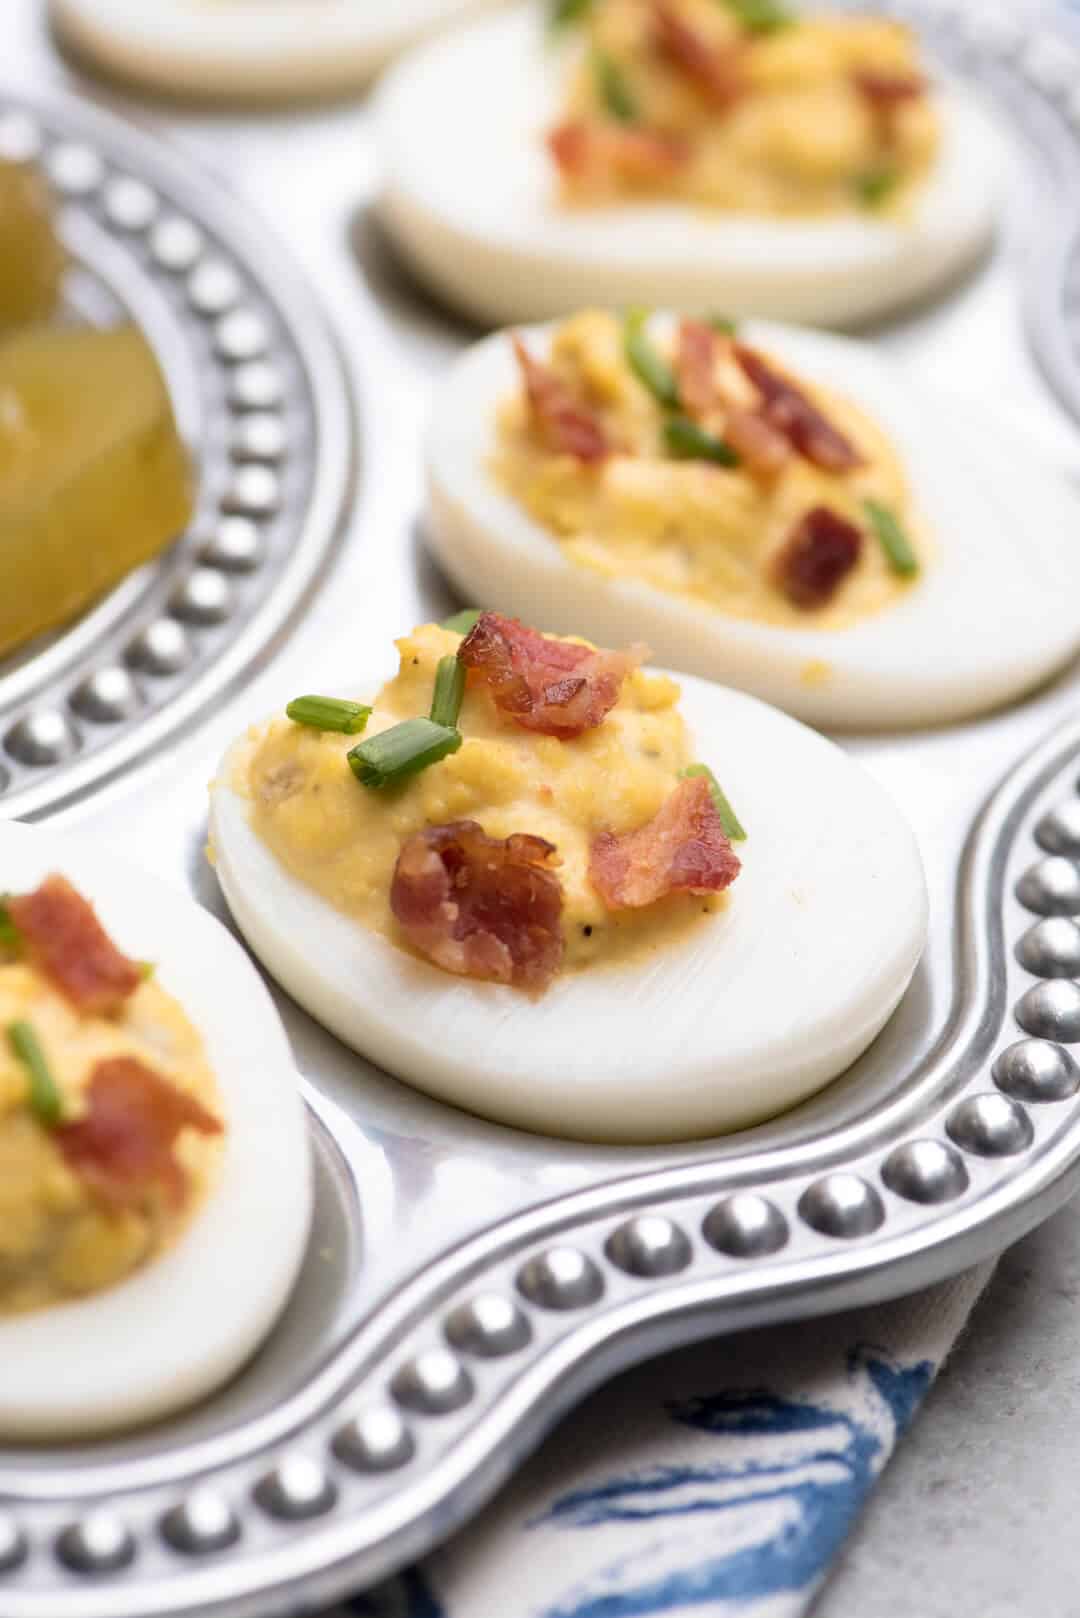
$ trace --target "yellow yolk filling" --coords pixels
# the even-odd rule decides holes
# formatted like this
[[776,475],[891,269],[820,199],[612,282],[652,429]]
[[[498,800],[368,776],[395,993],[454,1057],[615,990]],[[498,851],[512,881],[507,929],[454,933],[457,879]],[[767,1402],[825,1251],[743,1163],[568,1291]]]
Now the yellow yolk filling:
[[[660,948],[723,899],[674,895],[644,910],[609,913],[588,880],[589,849],[600,830],[627,833],[651,819],[678,784],[680,770],[695,759],[678,707],[679,688],[672,680],[638,670],[624,681],[619,702],[599,726],[568,742],[530,732],[499,712],[483,683],[469,681],[458,724],[464,740],[460,750],[395,788],[372,790],[357,783],[345,756],[359,738],[309,729],[281,719],[252,731],[229,784],[250,802],[251,824],[287,870],[334,906],[401,947],[406,947],[390,907],[391,880],[402,843],[421,828],[466,819],[477,821],[491,838],[523,833],[544,837],[558,848],[563,896],[564,970]],[[462,637],[429,623],[397,642],[401,670],[379,693],[364,734],[368,737],[429,709],[439,658],[456,653]]]
[[[675,135],[687,143],[688,157],[660,179],[629,182],[616,176],[563,181],[567,201],[603,201],[641,190],[738,213],[773,216],[816,216],[865,211],[902,217],[935,162],[941,143],[940,120],[930,93],[899,102],[882,118],[857,86],[857,73],[915,77],[922,72],[916,42],[908,29],[893,21],[868,17],[811,17],[762,35],[745,33],[733,12],[716,0],[670,0],[675,12],[711,49],[736,50],[743,90],[726,109],[713,106],[656,44],[651,0],[598,0],[585,20],[583,53],[572,71],[563,117],[602,127],[611,121],[595,72],[595,51],[614,64],[636,110],[628,126]],[[875,178],[885,175],[888,183],[876,188]]]
[[[0,1036],[0,1316],[33,1310],[109,1288],[164,1250],[185,1225],[212,1182],[220,1153],[220,1141],[186,1129],[176,1142],[175,1155],[189,1175],[189,1193],[183,1208],[176,1209],[159,1193],[149,1194],[139,1206],[117,1212],[103,1207],[66,1163],[48,1128],[29,1109],[27,1072],[4,1038]],[[31,1023],[64,1101],[64,1119],[76,1121],[84,1107],[83,1094],[97,1063],[116,1057],[134,1057],[220,1117],[221,1105],[201,1039],[177,1002],[152,980],[142,983],[115,1018],[81,1015],[30,965],[0,964],[0,1030],[22,1020]]]
[[[746,469],[672,458],[661,437],[666,414],[626,361],[621,321],[605,311],[586,311],[565,322],[553,337],[551,367],[589,406],[620,450],[596,466],[551,450],[535,432],[523,390],[500,407],[492,469],[497,480],[556,541],[569,561],[609,577],[633,577],[660,590],[711,606],[729,616],[792,628],[844,629],[891,607],[918,582],[894,572],[868,521],[864,502],[869,498],[892,510],[924,565],[930,551],[929,539],[913,506],[901,462],[884,432],[851,402],[822,388],[793,379],[864,457],[865,465],[845,474],[828,473],[794,454],[776,480],[758,482]],[[800,519],[821,504],[857,525],[865,534],[859,558],[826,605],[808,610],[792,603],[777,585],[773,563]],[[725,385],[749,407],[756,393],[732,359],[725,367]],[[723,437],[723,411],[703,425]]]

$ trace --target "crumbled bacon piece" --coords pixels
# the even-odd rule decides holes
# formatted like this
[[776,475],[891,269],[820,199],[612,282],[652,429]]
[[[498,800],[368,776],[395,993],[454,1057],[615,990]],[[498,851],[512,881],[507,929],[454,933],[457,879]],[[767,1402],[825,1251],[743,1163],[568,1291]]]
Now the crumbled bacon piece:
[[701,416],[717,403],[716,367],[719,345],[719,334],[702,322],[684,318],[679,325],[675,362],[675,368],[680,400],[689,414]]
[[797,385],[781,374],[757,351],[737,342],[733,347],[739,365],[761,395],[761,413],[771,425],[786,436],[794,449],[805,458],[823,470],[842,474],[864,464],[864,458],[848,438],[831,424],[821,411]]
[[670,0],[653,0],[652,11],[657,41],[662,51],[714,108],[726,109],[745,92],[746,84],[742,61],[742,48],[738,45],[714,45],[680,15]]
[[99,921],[93,908],[63,876],[52,874],[30,893],[8,899],[8,912],[22,940],[31,964],[53,983],[78,1012],[87,1015],[113,1015],[138,986],[142,976],[139,965],[118,951]]
[[670,178],[687,160],[690,148],[684,138],[672,133],[640,127],[590,125],[583,120],[576,119],[565,122],[549,132],[547,142],[550,153],[565,178],[578,183],[594,180],[600,183],[616,178],[630,184],[646,185]]
[[208,1136],[222,1134],[222,1123],[199,1102],[135,1058],[121,1055],[97,1063],[86,1091],[87,1112],[79,1120],[58,1126],[54,1138],[69,1166],[102,1202],[116,1209],[140,1205],[148,1195],[162,1191],[174,1207],[182,1206],[187,1190],[187,1174],[174,1152],[181,1132],[189,1128]]
[[554,845],[537,836],[518,834],[502,839],[488,837],[477,822],[469,820],[429,827],[412,835],[400,849],[391,886],[391,908],[412,946],[435,964],[452,973],[514,985],[535,994],[544,991],[560,967],[564,945],[561,930],[562,886],[552,867],[558,863]]
[[791,460],[793,452],[789,439],[756,410],[732,409],[726,416],[723,433],[724,439],[737,454],[741,463],[751,475],[767,483],[780,474]]
[[591,411],[577,400],[569,388],[553,370],[535,359],[517,334],[513,338],[514,351],[521,371],[532,418],[544,440],[555,451],[568,454],[587,464],[601,462],[611,452],[604,426]]
[[722,826],[707,779],[696,777],[681,781],[650,822],[631,832],[620,836],[604,831],[595,838],[590,853],[589,878],[609,909],[646,907],[669,893],[705,894],[724,890],[735,880],[742,866]]
[[811,509],[796,526],[774,561],[774,575],[780,588],[792,603],[800,607],[810,609],[825,605],[833,596],[844,578],[857,563],[864,538],[859,528],[824,505]]
[[486,681],[496,706],[525,728],[567,740],[599,725],[617,702],[623,680],[647,656],[645,647],[635,646],[620,653],[557,640],[496,613],[483,613],[458,650],[459,661]]
[[921,98],[926,90],[926,81],[918,73],[888,72],[864,67],[853,72],[853,83],[866,102],[877,124],[879,133],[886,141],[892,139],[895,118],[901,107]]

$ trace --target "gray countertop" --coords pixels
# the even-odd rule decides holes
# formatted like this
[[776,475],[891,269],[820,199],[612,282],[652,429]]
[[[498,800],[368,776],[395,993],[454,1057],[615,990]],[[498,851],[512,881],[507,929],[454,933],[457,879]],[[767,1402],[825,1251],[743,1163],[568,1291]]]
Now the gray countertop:
[[[1073,1349],[1080,1327],[1080,1212],[1069,1207],[1004,1256],[963,1338],[890,1466],[816,1609],[821,1618],[952,1618],[969,1613],[991,1618],[1078,1618],[1076,1537],[1071,1528],[1080,1463],[1080,1369],[1074,1369]],[[287,174],[302,173],[305,153],[333,138],[357,202],[337,209],[334,274],[339,315],[358,266],[395,328],[399,363],[416,372],[454,352],[462,336],[400,281],[359,207],[375,183],[369,141],[364,140],[363,108],[347,107],[280,119],[274,136]],[[159,120],[265,207],[271,202],[271,167],[264,158],[265,132],[256,122],[157,111]],[[6,0],[0,8],[0,66],[6,76],[30,74],[72,79],[47,40],[38,0]],[[357,605],[360,624],[377,614],[398,623],[409,619],[415,604],[445,595],[419,552],[416,581],[404,587],[375,561],[372,601]],[[409,523],[415,508],[415,483],[407,480],[399,497],[377,489],[379,523]],[[301,233],[326,225],[318,210],[320,180],[313,168],[310,210],[289,222],[297,256],[311,260]],[[395,403],[399,420],[416,426],[423,399],[406,391]],[[1062,435],[1062,421],[1046,406],[1046,427]],[[396,453],[411,452],[407,433]]]

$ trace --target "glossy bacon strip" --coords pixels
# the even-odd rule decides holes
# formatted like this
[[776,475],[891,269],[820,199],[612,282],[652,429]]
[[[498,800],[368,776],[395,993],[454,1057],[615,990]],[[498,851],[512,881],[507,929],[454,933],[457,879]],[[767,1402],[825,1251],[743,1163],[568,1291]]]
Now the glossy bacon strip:
[[139,965],[122,954],[112,942],[91,906],[64,877],[53,873],[30,893],[8,899],[8,910],[32,965],[58,989],[78,1012],[88,1015],[109,1015],[117,1012],[142,979]]
[[732,409],[726,416],[723,432],[724,439],[739,456],[740,462],[752,476],[767,483],[778,475],[787,467],[794,453],[788,437],[772,425],[766,417],[756,410]]
[[591,125],[584,120],[573,119],[557,126],[546,135],[549,151],[564,177],[569,181],[581,183],[593,180],[602,183],[613,178],[632,184],[648,185],[668,179],[684,165],[689,155],[689,148],[685,140],[676,135],[640,127]]
[[618,653],[553,639],[514,620],[491,612],[482,614],[458,650],[458,659],[486,682],[497,707],[527,729],[567,740],[599,725],[618,701],[623,680],[648,655],[640,645]]
[[608,909],[641,908],[672,892],[704,894],[725,890],[736,878],[742,866],[725,834],[706,778],[696,777],[680,782],[650,822],[626,835],[603,832],[594,840],[590,853],[589,876]]
[[519,336],[515,334],[512,339],[516,358],[521,372],[533,422],[549,447],[559,453],[566,453],[587,464],[600,462],[611,452],[604,427],[594,414],[576,400],[572,392],[551,368],[538,361],[532,356]]
[[703,322],[684,318],[679,325],[675,358],[675,370],[680,399],[685,410],[696,416],[704,415],[717,404],[716,365],[720,343],[720,335]]
[[711,43],[681,16],[669,0],[653,0],[652,11],[656,38],[662,52],[714,108],[726,109],[744,93],[746,87],[741,48],[737,45],[718,46]]
[[734,352],[743,372],[758,390],[761,397],[761,414],[778,431],[784,434],[797,452],[822,469],[834,473],[844,473],[864,464],[863,457],[849,439],[831,424],[819,409],[798,386],[780,373],[758,351],[736,342]]
[[187,1174],[174,1152],[183,1130],[192,1129],[206,1136],[222,1134],[222,1124],[196,1100],[133,1057],[116,1057],[98,1063],[88,1084],[85,1116],[57,1128],[54,1137],[68,1165],[102,1202],[117,1209],[138,1206],[153,1192],[162,1192],[174,1207],[182,1206],[187,1190]]
[[536,836],[521,833],[504,839],[488,838],[478,823],[469,820],[425,828],[405,841],[397,859],[391,889],[391,909],[411,944],[430,961],[450,973],[509,984],[535,994],[543,991],[560,968],[564,947],[560,924],[563,898],[561,883],[551,866],[558,864],[554,845]]
[[863,542],[861,529],[823,505],[811,509],[797,525],[774,561],[774,575],[778,585],[790,601],[801,608],[812,609],[826,605],[858,560]]

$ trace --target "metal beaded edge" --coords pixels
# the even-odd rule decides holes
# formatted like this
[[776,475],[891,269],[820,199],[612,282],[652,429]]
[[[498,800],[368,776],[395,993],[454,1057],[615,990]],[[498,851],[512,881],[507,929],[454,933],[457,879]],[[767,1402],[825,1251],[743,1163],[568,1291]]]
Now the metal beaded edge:
[[[350,1391],[273,1460],[264,1455],[233,1488],[199,1478],[147,1512],[137,1536],[121,1509],[91,1508],[39,1543],[11,1510],[0,1513],[0,1573],[16,1573],[35,1552],[53,1556],[79,1583],[65,1604],[72,1618],[143,1618],[150,1610],[124,1570],[151,1541],[185,1564],[209,1562],[240,1539],[246,1518],[296,1527],[365,1505],[355,1489],[370,1485],[366,1536],[340,1531],[318,1546],[287,1536],[255,1579],[193,1579],[190,1602],[169,1599],[169,1612],[271,1613],[292,1603],[294,1580],[307,1576],[309,1597],[338,1595],[354,1579],[387,1571],[416,1548],[417,1530],[388,1479],[424,1473],[428,1537],[445,1533],[495,1486],[472,1483],[467,1502],[448,1512],[446,1476],[432,1488],[433,1460],[445,1475],[447,1455],[455,1454],[458,1479],[487,1460],[501,1433],[463,1435],[461,1423],[491,1420],[466,1414],[477,1400],[490,1410],[508,1395],[493,1385],[502,1368],[526,1357],[534,1373],[569,1337],[603,1334],[602,1311],[642,1289],[687,1288],[686,1275],[708,1258],[727,1261],[730,1273],[785,1253],[795,1238],[816,1240],[819,1247],[871,1255],[897,1208],[930,1214],[986,1193],[997,1165],[1028,1155],[1045,1157],[1056,1138],[1037,1121],[1076,1102],[1080,1068],[1067,1046],[1080,1040],[1074,977],[1080,954],[1080,800],[1068,793],[1027,828],[1035,857],[1005,898],[1017,937],[1009,970],[1023,985],[1011,1005],[1020,1038],[997,1034],[989,1084],[977,1074],[916,1132],[901,1131],[868,1161],[706,1198],[694,1190],[627,1208],[602,1207],[588,1220],[556,1219],[558,1238],[532,1242],[464,1289],[449,1285],[424,1325],[406,1322],[377,1368],[356,1371]],[[1002,865],[1017,845],[1020,810],[1066,772],[1080,745],[1080,726],[1042,747],[1002,788],[994,851]],[[1048,56],[1037,39],[1022,46],[1005,17],[987,21],[978,42],[1044,96],[1060,99],[1047,82]],[[10,1618],[43,1618],[47,1609],[30,1595],[7,1606]],[[888,10],[925,19],[927,7],[895,4]],[[1080,134],[1080,105],[1069,104],[1070,127]],[[390,1531],[379,1554],[376,1520]],[[972,20],[949,14],[970,33]],[[442,1433],[433,1457],[432,1432]],[[704,1201],[689,1214],[685,1201]]]
[[117,120],[53,95],[39,102],[0,85],[0,152],[38,163],[61,203],[123,252],[132,282],[163,287],[191,355],[205,417],[217,414],[225,431],[205,434],[202,448],[203,494],[194,529],[143,576],[142,592],[127,602],[118,622],[106,606],[37,656],[4,672],[0,746],[0,812],[30,816],[58,807],[124,767],[140,762],[252,664],[293,616],[335,548],[352,480],[355,455],[352,409],[339,360],[301,286],[279,251],[259,253],[260,229],[242,216],[229,219],[215,202],[208,221],[187,165]]

